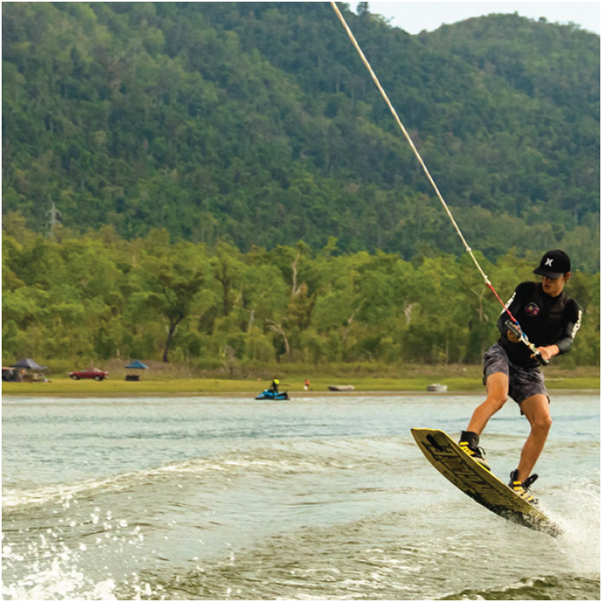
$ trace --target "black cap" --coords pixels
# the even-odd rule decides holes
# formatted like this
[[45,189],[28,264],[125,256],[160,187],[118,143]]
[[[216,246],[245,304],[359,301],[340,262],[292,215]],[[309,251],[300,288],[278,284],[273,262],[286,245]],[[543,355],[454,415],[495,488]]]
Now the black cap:
[[557,249],[547,252],[542,258],[539,267],[533,271],[533,273],[550,278],[556,279],[563,275],[571,270],[571,264],[570,259],[566,253],[561,250]]

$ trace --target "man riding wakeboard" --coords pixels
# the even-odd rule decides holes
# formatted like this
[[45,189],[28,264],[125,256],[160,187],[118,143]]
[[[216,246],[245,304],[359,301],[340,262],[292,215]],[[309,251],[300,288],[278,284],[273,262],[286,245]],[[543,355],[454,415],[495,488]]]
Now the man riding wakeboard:
[[[560,250],[551,250],[545,254],[534,273],[541,276],[541,283],[525,282],[519,284],[501,314],[497,324],[501,337],[483,356],[484,383],[487,389],[487,398],[474,412],[466,431],[462,432],[459,444],[464,451],[489,470],[478,441],[490,418],[503,407],[509,396],[518,404],[522,415],[526,416],[532,428],[523,448],[518,466],[510,475],[509,487],[530,503],[536,503],[528,488],[539,477],[531,472],[544,447],[552,422],[550,414],[550,401],[538,360],[527,346],[520,344],[521,329],[535,346],[546,363],[553,357],[568,352],[581,323],[582,310],[578,303],[563,291],[571,276],[571,264],[568,255]],[[519,327],[508,320],[508,313],[516,317]]]

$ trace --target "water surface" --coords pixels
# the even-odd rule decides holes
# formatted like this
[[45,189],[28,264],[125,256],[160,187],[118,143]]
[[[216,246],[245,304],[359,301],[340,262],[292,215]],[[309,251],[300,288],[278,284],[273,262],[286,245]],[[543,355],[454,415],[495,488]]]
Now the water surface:
[[[541,477],[534,488],[545,509],[566,531],[558,540],[507,522],[468,499],[433,469],[413,442],[409,429],[416,426],[440,428],[457,437],[481,398],[474,396],[341,396],[331,395],[280,402],[219,398],[70,399],[5,397],[3,401],[3,593],[5,599],[149,599],[600,599],[599,514],[599,396],[557,395],[551,404],[554,422],[549,441],[536,469]],[[494,472],[505,480],[516,463],[529,426],[511,401],[491,422],[482,440]]]

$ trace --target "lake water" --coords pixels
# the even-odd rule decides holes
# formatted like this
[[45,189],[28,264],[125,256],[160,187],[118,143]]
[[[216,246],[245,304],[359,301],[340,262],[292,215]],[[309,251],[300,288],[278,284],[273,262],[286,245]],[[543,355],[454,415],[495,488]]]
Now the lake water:
[[[411,438],[410,426],[442,428],[455,438],[465,426],[480,396],[326,396],[280,402],[219,398],[76,399],[4,397],[3,402],[3,596],[11,599],[600,599],[600,398],[596,395],[553,395],[553,425],[548,444],[536,468],[541,477],[533,488],[547,513],[563,526],[564,534],[556,539],[511,523],[491,513],[454,488],[426,460]],[[505,480],[515,466],[529,426],[511,400],[491,422],[482,440],[493,471]]]

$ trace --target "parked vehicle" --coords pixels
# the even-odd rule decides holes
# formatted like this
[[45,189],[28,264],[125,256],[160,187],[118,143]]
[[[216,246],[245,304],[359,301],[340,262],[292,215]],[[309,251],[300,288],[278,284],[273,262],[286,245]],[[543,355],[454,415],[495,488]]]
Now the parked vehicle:
[[93,379],[97,381],[101,381],[108,378],[108,372],[95,368],[91,367],[83,370],[71,372],[70,371],[69,375],[73,380],[88,379]]

